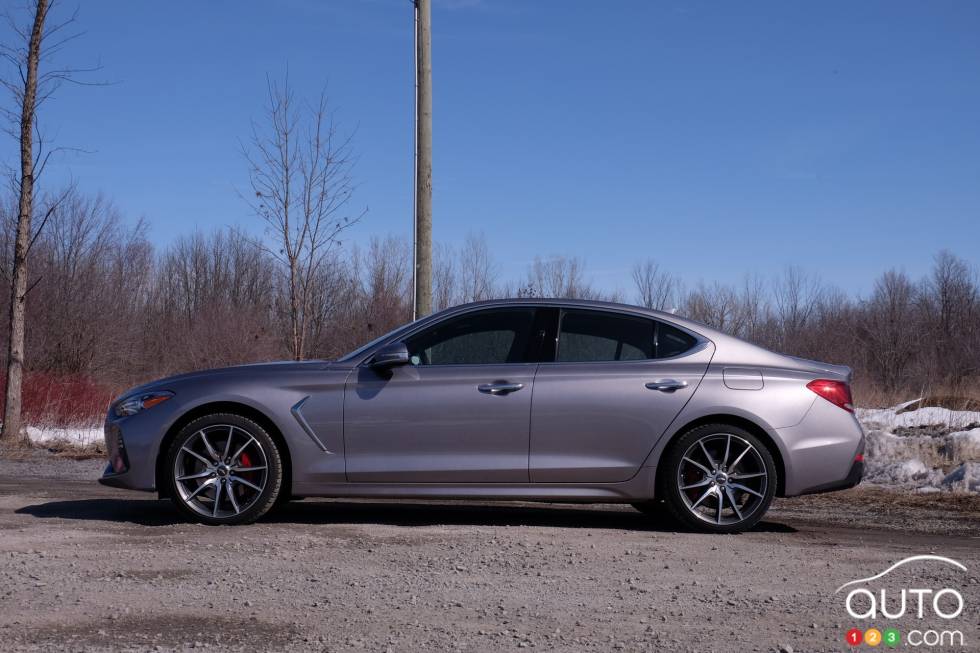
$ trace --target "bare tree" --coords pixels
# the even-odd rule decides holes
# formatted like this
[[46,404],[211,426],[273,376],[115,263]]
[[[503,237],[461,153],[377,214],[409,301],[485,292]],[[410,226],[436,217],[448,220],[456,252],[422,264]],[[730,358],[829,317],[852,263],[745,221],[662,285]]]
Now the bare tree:
[[968,376],[980,374],[980,360],[976,358],[977,342],[980,338],[980,289],[968,264],[944,249],[936,255],[931,275],[923,281],[920,294],[920,308],[923,315],[923,326],[929,337],[928,343],[932,359],[930,374],[934,377],[944,377],[958,384]]
[[932,273],[924,283],[925,297],[934,313],[935,327],[940,334],[947,337],[953,335],[958,325],[963,323],[964,314],[968,313],[977,299],[977,290],[967,264],[947,250],[942,250],[936,255]]
[[458,286],[457,270],[454,249],[442,243],[436,243],[433,250],[433,268],[432,272],[433,290],[432,306],[434,310],[442,310],[457,304]]
[[771,309],[767,301],[765,290],[765,281],[760,277],[751,273],[745,275],[739,295],[740,330],[738,335],[752,341],[767,344],[772,342],[771,328],[772,324]]
[[37,274],[27,307],[27,316],[32,324],[44,323],[47,329],[31,329],[27,335],[28,344],[33,352],[31,369],[54,369],[72,374],[89,372],[109,334],[111,322],[115,317],[104,302],[109,275],[105,274],[104,266],[112,260],[117,246],[125,242],[125,230],[120,227],[118,213],[102,195],[89,198],[74,192],[51,214],[46,232],[36,241],[30,266]]
[[392,237],[383,239],[375,238],[371,240],[369,251],[363,265],[361,313],[357,321],[366,335],[366,339],[372,339],[411,319],[411,307],[406,300],[409,295],[409,284],[412,283],[410,257],[410,249],[407,243]]
[[107,379],[139,368],[141,331],[130,326],[141,321],[149,294],[153,270],[152,250],[144,237],[145,225],[141,220],[127,222],[104,195],[86,196],[73,190],[51,215],[47,227],[36,242],[31,255],[31,269],[34,280],[27,304],[26,350],[30,352],[26,365],[25,396],[31,392],[31,372],[48,373],[70,377],[98,375]]
[[460,301],[464,303],[487,300],[494,297],[497,274],[498,269],[485,238],[482,233],[478,235],[470,233],[466,238],[461,249],[459,263]]
[[776,281],[773,286],[774,314],[778,324],[781,342],[778,346],[782,351],[791,352],[796,351],[802,331],[809,325],[817,310],[823,291],[820,280],[808,274],[800,268],[794,266],[786,268],[782,278]]
[[715,328],[726,331],[735,335],[740,335],[739,311],[738,296],[734,288],[728,285],[717,283],[710,285],[701,282],[685,296],[680,313],[685,316],[704,323]]
[[46,28],[45,24],[50,8],[49,0],[37,0],[29,6],[33,15],[30,28],[21,27],[14,19],[8,16],[8,20],[18,40],[17,45],[0,47],[0,55],[16,69],[16,76],[2,80],[3,85],[12,94],[17,110],[4,110],[8,120],[19,127],[15,132],[20,144],[20,168],[17,178],[19,199],[17,224],[11,275],[5,401],[3,424],[0,439],[13,440],[20,438],[22,429],[22,392],[26,323],[26,296],[29,291],[27,260],[34,238],[32,224],[35,208],[35,184],[51,152],[43,153],[43,139],[38,136],[37,117],[38,107],[60,82],[70,76],[67,71],[38,72],[43,48],[50,43],[50,38],[63,28],[64,24]]
[[876,280],[871,298],[866,305],[858,335],[868,359],[868,368],[874,379],[883,385],[886,390],[894,390],[910,378],[908,371],[916,361],[921,335],[916,327],[915,303],[917,299],[915,286],[904,273],[892,270],[887,272]]
[[353,162],[350,136],[339,137],[325,94],[321,94],[316,104],[299,107],[289,86],[288,75],[282,85],[268,79],[267,125],[254,125],[251,143],[242,149],[248,165],[252,197],[247,199],[254,212],[264,221],[271,243],[267,250],[280,264],[285,276],[287,293],[285,311],[288,317],[290,353],[296,361],[305,358],[316,281],[326,258],[339,243],[340,234],[359,220],[363,213],[352,217],[346,213],[354,189],[351,176]]
[[668,310],[675,307],[676,297],[678,283],[676,278],[669,272],[661,268],[657,262],[649,259],[641,263],[637,263],[632,270],[632,276],[636,289],[639,303],[646,308],[661,310]]
[[584,276],[585,263],[582,259],[575,257],[565,257],[561,256],[548,259],[536,258],[530,267],[527,284],[519,291],[522,295],[559,298],[592,299],[597,299],[601,294],[594,290]]

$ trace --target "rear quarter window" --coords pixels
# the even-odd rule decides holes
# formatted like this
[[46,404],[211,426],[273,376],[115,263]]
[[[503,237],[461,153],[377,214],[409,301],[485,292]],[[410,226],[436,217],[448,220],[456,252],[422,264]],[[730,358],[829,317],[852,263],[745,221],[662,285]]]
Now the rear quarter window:
[[668,324],[658,322],[656,349],[656,358],[666,358],[680,355],[688,351],[695,346],[697,340],[692,336]]

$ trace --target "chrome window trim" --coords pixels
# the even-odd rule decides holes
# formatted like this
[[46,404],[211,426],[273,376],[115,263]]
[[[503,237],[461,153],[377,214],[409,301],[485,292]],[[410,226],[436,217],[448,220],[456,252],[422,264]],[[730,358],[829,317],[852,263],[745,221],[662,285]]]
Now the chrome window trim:
[[[669,320],[625,307],[615,307],[595,306],[557,300],[553,302],[504,301],[499,303],[467,305],[430,315],[418,321],[415,328],[410,328],[378,344],[360,357],[356,363],[352,362],[353,367],[366,367],[376,351],[389,344],[409,338],[423,330],[447,320],[471,313],[506,308],[557,308],[561,310],[582,310],[621,314],[665,323],[693,337],[697,342],[692,348],[683,353],[672,357],[626,361],[541,362],[533,363],[527,362],[480,364],[464,364],[425,366],[415,366],[428,368],[477,367],[498,367],[504,365],[532,365],[633,364],[646,364],[664,361],[673,361],[701,351],[712,341],[701,334]],[[440,320],[432,319],[444,312],[446,313]]]

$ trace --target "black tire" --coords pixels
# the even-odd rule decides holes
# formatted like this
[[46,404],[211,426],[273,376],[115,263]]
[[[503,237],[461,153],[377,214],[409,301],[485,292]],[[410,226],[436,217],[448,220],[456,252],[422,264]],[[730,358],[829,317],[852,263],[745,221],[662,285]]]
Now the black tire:
[[[252,523],[268,513],[279,500],[282,490],[283,471],[282,458],[276,443],[258,423],[236,414],[219,413],[198,418],[184,427],[172,442],[166,457],[165,477],[170,497],[180,512],[191,520],[210,525],[236,525]],[[242,452],[228,465],[230,459],[221,459],[222,454],[230,456],[241,446]],[[209,453],[209,448],[218,454],[217,459]],[[229,438],[227,446],[222,438]],[[195,464],[197,469],[188,469]],[[238,502],[247,500],[247,505]]]
[[[772,502],[778,482],[775,463],[767,446],[756,436],[741,428],[724,424],[709,424],[692,429],[673,442],[667,450],[657,481],[658,495],[676,520],[691,530],[713,533],[737,533],[750,529],[762,519]],[[713,467],[708,460],[715,462],[720,475],[705,473],[705,468]],[[721,463],[726,451],[729,455],[725,465]],[[728,469],[726,465],[737,460],[737,465]],[[699,442],[704,442],[707,451],[701,450]],[[738,456],[744,450],[751,462],[746,461],[746,456]],[[692,470],[701,477],[690,478]],[[740,477],[752,475],[752,482]],[[692,489],[681,490],[683,483]],[[757,456],[745,446],[750,444]],[[715,494],[708,493],[713,487]],[[704,513],[709,509],[710,517]],[[703,483],[707,485],[691,487]]]

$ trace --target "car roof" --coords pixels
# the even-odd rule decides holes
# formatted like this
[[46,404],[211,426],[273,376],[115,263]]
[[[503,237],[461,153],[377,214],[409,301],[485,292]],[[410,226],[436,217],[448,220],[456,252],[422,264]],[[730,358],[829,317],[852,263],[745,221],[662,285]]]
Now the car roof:
[[727,334],[716,330],[702,323],[667,312],[630,304],[609,301],[581,299],[521,297],[517,298],[497,299],[480,301],[457,305],[439,312],[435,315],[447,315],[451,312],[460,312],[480,308],[487,308],[496,306],[527,305],[531,306],[576,307],[600,310],[607,310],[632,313],[643,315],[672,323],[703,335],[709,339],[713,339],[717,336],[724,338],[732,338]]
[[681,328],[715,345],[716,354],[713,360],[720,362],[748,365],[783,367],[800,367],[801,361],[795,361],[790,357],[769,350],[699,322],[670,313],[640,306],[616,302],[584,299],[540,298],[525,298],[498,299],[475,302],[459,305],[430,316],[448,316],[453,313],[497,306],[511,306],[518,305],[580,308],[624,312],[656,319]]

